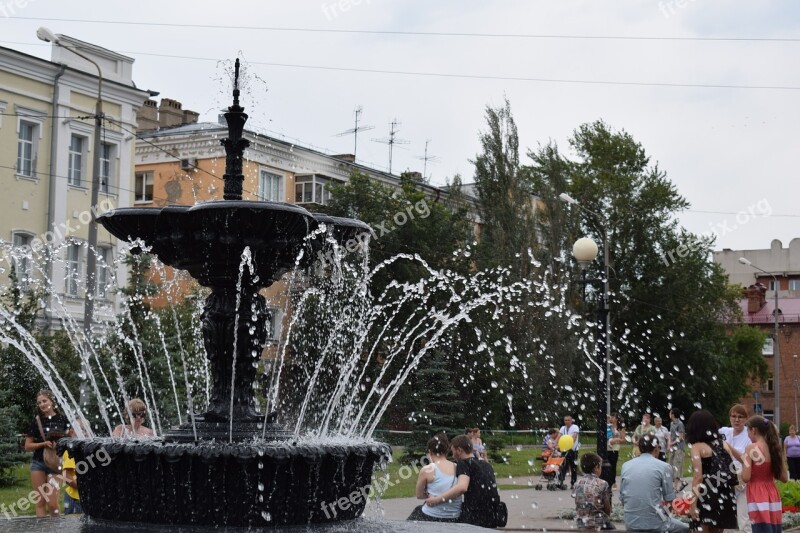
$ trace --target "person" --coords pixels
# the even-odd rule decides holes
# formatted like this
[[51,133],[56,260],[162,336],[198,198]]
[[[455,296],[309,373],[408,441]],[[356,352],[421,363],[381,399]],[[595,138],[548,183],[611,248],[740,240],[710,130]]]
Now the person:
[[[456,464],[446,459],[450,445],[446,435],[442,433],[431,438],[427,443],[427,457],[430,462],[420,470],[416,486],[416,497],[423,500],[429,497],[439,497],[447,490],[453,487],[456,481]],[[461,497],[433,506],[425,504],[416,507],[407,520],[445,522],[457,522],[461,512]]]
[[35,498],[35,511],[37,517],[45,517],[49,511],[51,516],[59,516],[59,493],[54,477],[58,472],[52,470],[44,463],[44,448],[55,449],[57,440],[63,436],[75,436],[68,419],[57,410],[54,396],[50,390],[42,389],[37,393],[36,400],[38,414],[31,424],[26,436],[24,450],[33,452],[31,467],[31,480],[33,489],[42,497]]
[[501,505],[494,471],[489,462],[476,460],[473,453],[471,440],[465,435],[459,435],[454,437],[450,444],[453,457],[457,462],[456,471],[457,480],[455,485],[439,496],[429,496],[426,500],[426,505],[433,507],[455,500],[463,495],[459,522],[490,528],[501,527],[505,525],[498,512]]
[[752,442],[745,450],[741,479],[747,483],[746,494],[750,521],[753,533],[780,533],[782,529],[782,507],[781,498],[775,483],[775,478],[786,483],[789,479],[787,468],[784,462],[777,429],[772,422],[758,415],[753,415],[746,423],[748,435]]
[[655,430],[651,423],[651,417],[649,413],[644,413],[642,416],[641,423],[634,430],[633,435],[634,453],[638,452],[638,443],[642,436],[646,434],[653,434]]
[[63,454],[62,468],[63,478],[65,483],[64,506],[64,515],[77,514],[82,514],[82,509],[78,490],[76,472],[76,466],[75,461],[66,450]]
[[624,424],[618,413],[615,412],[607,417],[608,422],[607,427],[607,456],[610,467],[604,479],[612,488],[616,483],[616,475],[619,456],[619,451],[621,446],[626,440],[626,436]]
[[553,428],[548,430],[543,439],[542,445],[541,458],[545,460],[552,456],[558,456],[559,452],[558,447],[558,439],[559,435],[557,429]]
[[[726,441],[733,449],[737,451],[739,456],[744,454],[747,446],[751,443],[750,438],[745,428],[745,423],[748,417],[748,413],[746,407],[741,404],[734,404],[729,411],[729,419],[732,426],[720,427],[720,434],[723,435]],[[750,532],[750,522],[747,505],[746,490],[746,483],[742,481],[740,476],[740,482],[736,489],[737,503],[737,513],[738,529],[743,532]],[[734,454],[734,466],[739,473],[742,467],[741,461]]]
[[473,447],[473,453],[477,459],[485,461],[488,460],[486,449],[481,439],[481,434],[479,428],[469,428],[466,433],[470,439]]
[[674,486],[677,493],[683,487],[682,478],[684,470],[685,448],[685,428],[681,418],[681,410],[673,407],[670,411],[670,419],[671,419],[668,443],[668,461],[673,470],[674,482]]
[[610,520],[611,506],[611,487],[607,482],[599,477],[602,471],[602,459],[599,455],[589,452],[581,457],[581,468],[584,475],[576,482],[573,495],[576,506],[576,521],[579,529],[602,530],[615,529]]
[[621,470],[620,499],[623,505],[625,526],[627,531],[657,531],[675,533],[688,531],[688,525],[673,517],[663,506],[663,502],[672,502],[676,496],[672,483],[672,471],[668,465],[657,459],[659,448],[658,440],[651,433],[646,433],[638,440],[639,456],[624,463]]
[[797,481],[800,480],[800,438],[797,434],[795,425],[791,424],[789,427],[789,434],[785,437],[783,445],[784,447],[784,453],[786,457],[790,479]]
[[571,487],[573,489],[577,479],[577,466],[576,462],[578,455],[578,451],[580,447],[579,440],[579,426],[573,423],[573,418],[569,415],[564,416],[564,425],[560,428],[559,432],[561,436],[568,435],[573,439],[573,444],[570,450],[566,451],[564,458],[564,467],[559,472],[559,482],[563,485],[568,469],[570,473]]
[[700,410],[693,413],[687,422],[686,439],[691,445],[691,459],[693,471],[692,490],[694,495],[690,509],[690,516],[701,523],[704,533],[721,533],[723,529],[734,529],[738,528],[735,487],[739,482],[732,467],[731,447],[720,437],[718,424],[711,413],[706,410]]
[[668,449],[668,445],[669,431],[663,424],[662,418],[659,416],[654,417],[654,434],[659,442],[660,448],[659,459],[666,462],[666,453]]
[[[126,412],[123,415],[128,423],[116,426],[112,433],[112,437],[124,437],[128,438],[141,437],[150,437],[154,436],[154,432],[143,424],[147,411],[145,403],[140,398],[134,398],[128,403]],[[132,418],[133,422],[129,422]]]

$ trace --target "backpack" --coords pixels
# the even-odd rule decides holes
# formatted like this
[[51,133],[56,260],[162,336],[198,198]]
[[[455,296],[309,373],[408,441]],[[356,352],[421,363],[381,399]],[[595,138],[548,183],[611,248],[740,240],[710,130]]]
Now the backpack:
[[467,469],[470,474],[470,484],[467,492],[464,496],[464,503],[461,521],[471,524],[489,528],[503,527],[507,524],[508,512],[506,504],[500,500],[495,475],[492,466],[488,462],[469,459],[464,461],[470,465]]

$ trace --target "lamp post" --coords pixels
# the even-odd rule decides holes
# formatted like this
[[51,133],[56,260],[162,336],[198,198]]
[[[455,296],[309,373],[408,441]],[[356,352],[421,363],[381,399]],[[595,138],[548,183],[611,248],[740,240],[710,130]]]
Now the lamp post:
[[[99,64],[73,47],[64,43],[48,28],[40,27],[36,33],[39,39],[62,47],[96,66],[98,81],[97,98],[95,108],[95,124],[93,148],[93,165],[91,191],[91,203],[90,207],[91,217],[88,227],[88,245],[87,256],[83,327],[85,342],[89,345],[94,312],[94,302],[96,286],[96,254],[98,235],[98,229],[95,214],[99,194],[101,163],[101,143],[103,112],[102,103],[102,72]],[[86,399],[85,380],[82,380],[80,404],[84,404]],[[88,372],[88,367],[83,371]]]
[[799,427],[798,426],[798,417],[797,394],[797,379],[796,366],[798,354],[793,354],[793,396],[795,416],[795,428]]
[[[582,206],[579,202],[566,193],[561,193],[558,198],[567,204],[576,206],[580,209],[592,216],[602,229],[603,253],[603,298],[606,303],[606,308],[609,300],[609,250],[608,233],[602,218],[599,214]],[[605,394],[606,398],[606,412],[611,414],[611,380],[610,373],[611,369],[610,362],[610,358],[606,357],[605,368],[607,378]],[[609,328],[608,309],[606,309],[606,324],[605,337],[607,343],[610,342],[611,336]]]
[[[607,340],[608,312],[605,289],[599,293],[597,313],[598,323],[597,338],[597,363],[599,367],[597,382],[597,453],[602,458],[604,480],[610,467],[607,457],[607,439],[606,428],[608,411],[605,397],[609,379],[609,373],[604,371],[607,363]],[[573,255],[581,267],[585,275],[586,267],[598,256],[598,246],[591,238],[580,238],[573,244]],[[603,270],[607,273],[607,264],[603,263]],[[584,280],[585,283],[598,280]]]
[[773,349],[774,365],[773,376],[775,400],[774,417],[774,422],[780,432],[780,357],[778,311],[778,297],[779,283],[777,277],[773,274],[759,267],[744,257],[740,257],[738,260],[741,264],[749,266],[766,274],[772,277],[775,282],[774,301],[774,308],[773,312],[774,318],[774,342]]

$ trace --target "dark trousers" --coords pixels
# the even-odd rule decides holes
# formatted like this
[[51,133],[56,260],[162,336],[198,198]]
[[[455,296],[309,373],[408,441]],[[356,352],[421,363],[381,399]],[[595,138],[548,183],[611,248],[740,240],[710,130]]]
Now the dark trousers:
[[795,480],[800,480],[800,457],[787,457],[788,468],[789,472],[790,479]]
[[568,469],[570,473],[571,485],[575,484],[577,480],[577,466],[576,461],[578,453],[574,450],[568,450],[564,457],[564,461],[561,469],[559,473],[559,481],[563,483],[566,477],[567,471]]
[[605,480],[610,487],[614,485],[616,481],[616,474],[619,455],[619,451],[613,451],[609,450],[607,453],[607,458],[611,468],[603,469],[601,479]]

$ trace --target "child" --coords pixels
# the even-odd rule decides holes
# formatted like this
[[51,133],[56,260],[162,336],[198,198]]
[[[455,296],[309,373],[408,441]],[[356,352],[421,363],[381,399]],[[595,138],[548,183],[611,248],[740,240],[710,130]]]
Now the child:
[[746,489],[749,513],[753,533],[780,533],[782,528],[782,515],[781,498],[775,483],[775,478],[787,483],[789,478],[781,447],[781,443],[774,423],[760,416],[756,415],[749,418],[746,424],[747,430],[752,443],[746,447],[741,478],[747,485]]
[[611,505],[611,491],[608,483],[599,477],[602,470],[602,460],[600,456],[594,453],[587,453],[582,456],[580,461],[583,474],[575,484],[573,493],[576,505],[576,519],[578,528],[594,530],[599,529],[615,529],[610,521]]
[[82,510],[77,486],[76,467],[74,459],[70,457],[69,453],[65,451],[63,455],[62,469],[63,477],[66,486],[64,498],[64,515],[77,514],[82,514]]

